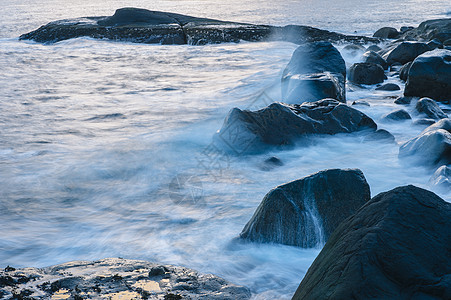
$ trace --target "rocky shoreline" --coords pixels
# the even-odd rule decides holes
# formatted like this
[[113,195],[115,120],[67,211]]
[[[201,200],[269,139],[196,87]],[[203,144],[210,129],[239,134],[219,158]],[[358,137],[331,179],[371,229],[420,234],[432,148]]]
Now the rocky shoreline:
[[[363,142],[394,143],[395,137],[358,109],[358,105],[371,105],[363,100],[347,105],[346,86],[373,89],[384,92],[401,91],[401,87],[393,83],[384,83],[387,78],[398,78],[405,82],[404,94],[393,101],[401,107],[382,117],[385,122],[406,122],[404,126],[429,125],[418,136],[399,145],[399,160],[427,166],[431,171],[431,184],[449,192],[451,188],[451,122],[449,118],[451,97],[451,18],[422,22],[418,28],[382,28],[371,37],[348,36],[303,26],[278,27],[227,22],[137,9],[119,9],[113,17],[94,17],[52,22],[30,33],[22,35],[20,39],[48,43],[84,36],[113,40],[146,43],[199,45],[209,43],[279,40],[300,44],[280,79],[282,100],[257,111],[232,109],[214,138],[216,145],[224,151],[236,155],[261,153],[275,148],[279,150],[294,147],[313,136],[321,135],[352,134]],[[451,299],[451,233],[451,205],[432,192],[411,185],[399,187],[371,198],[370,189],[362,171],[357,169],[329,169],[274,188],[265,196],[252,218],[243,229],[239,238],[252,242],[283,244],[306,248],[325,245],[299,286],[293,299],[386,299]],[[117,259],[108,259],[95,262],[74,262],[42,269],[29,268],[17,270],[9,267],[0,272],[2,287],[0,297],[21,299],[55,297],[75,299],[117,296],[160,299],[247,299],[252,296],[248,289],[231,284],[213,275],[202,275],[186,268],[158,265],[146,262]],[[346,42],[362,53],[360,61],[347,68],[339,51],[330,42]],[[364,42],[376,44],[383,40],[384,44],[363,47]]]

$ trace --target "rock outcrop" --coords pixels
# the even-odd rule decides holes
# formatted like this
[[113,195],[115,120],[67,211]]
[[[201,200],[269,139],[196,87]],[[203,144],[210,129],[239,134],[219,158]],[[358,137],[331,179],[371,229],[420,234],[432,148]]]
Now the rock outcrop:
[[277,187],[270,191],[264,198],[251,219],[246,225],[240,235],[241,238],[257,242],[278,243],[308,248],[321,246],[341,222],[355,212],[370,199],[370,190],[362,172],[357,169],[332,169],[319,172],[309,176]]
[[292,145],[303,136],[314,134],[327,134],[348,133],[366,130],[373,132],[378,128],[373,120],[361,112],[333,99],[324,99],[316,102],[305,102],[300,105],[291,105],[280,103],[274,103],[263,109],[256,111],[241,110],[237,108],[232,109],[226,118],[222,127],[216,134],[214,138],[215,142],[226,151],[233,152],[237,154],[262,152],[272,146],[287,146]]
[[216,276],[209,274],[201,274],[191,269],[167,265],[161,265],[144,261],[115,258],[110,258],[91,262],[85,261],[76,261],[44,268],[33,268],[15,269],[10,267],[0,271],[0,294],[7,298],[20,299],[216,299],[220,300],[231,299],[249,299],[252,293],[246,288],[232,284]]
[[429,97],[437,101],[451,101],[451,50],[441,49],[437,49],[421,55],[415,59],[410,67],[404,93],[405,96]]
[[367,203],[355,214],[340,224],[311,266],[298,288],[293,298],[294,300],[321,299],[451,299],[451,293],[451,235],[449,231],[451,224],[451,204],[446,202],[432,192],[411,185],[396,188],[376,196]]
[[134,8],[122,8],[117,10],[113,16],[103,17],[88,17],[55,21],[41,27],[34,31],[21,35],[20,40],[32,40],[43,43],[54,43],[60,41],[84,36],[95,38],[129,42],[157,44],[189,44],[198,45],[210,43],[237,42],[241,40],[250,41],[275,40],[289,41],[295,43],[303,43],[311,41],[346,41],[362,43],[367,42],[378,42],[378,39],[358,36],[350,36],[306,26],[291,25],[282,27],[231,22],[203,18],[199,18],[178,14]]
[[333,98],[341,102],[346,102],[345,93],[345,89],[346,67],[345,62],[340,53],[330,42],[315,42],[313,43],[307,43],[300,46],[295,50],[290,61],[284,71],[282,77],[282,98],[284,102],[291,104],[299,104],[307,101],[311,102],[320,100],[326,98]]
[[399,150],[399,157],[403,158],[406,157],[412,157],[417,161],[424,164],[433,166],[436,165],[451,164],[451,120],[447,118],[448,119],[443,119],[427,128],[418,136],[408,141],[401,146]]

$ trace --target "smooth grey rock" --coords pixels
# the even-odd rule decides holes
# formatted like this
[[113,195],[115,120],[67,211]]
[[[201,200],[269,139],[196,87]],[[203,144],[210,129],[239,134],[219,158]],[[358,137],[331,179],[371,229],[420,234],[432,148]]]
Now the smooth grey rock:
[[382,119],[388,121],[394,121],[407,120],[411,119],[411,118],[410,114],[406,111],[402,109],[398,109],[398,110],[393,111],[383,116]]
[[351,66],[349,70],[349,74],[348,78],[351,82],[359,84],[375,84],[383,82],[385,78],[384,69],[379,64],[371,63],[356,63]]
[[434,100],[424,97],[426,98],[421,98],[417,103],[415,107],[416,109],[419,113],[423,113],[428,117],[432,119],[437,119],[435,120],[447,118],[447,116]]
[[445,41],[451,38],[451,18],[446,19],[442,19],[430,20],[423,22],[416,28],[404,33],[401,37],[408,40],[415,40],[430,41],[436,39],[443,43]]
[[431,50],[427,44],[419,42],[402,42],[394,48],[385,54],[383,57],[389,65],[393,65],[396,63],[403,65],[413,60],[420,55],[426,52]]
[[375,90],[386,91],[395,91],[400,90],[400,88],[397,84],[391,83],[386,83],[388,84],[384,84],[376,88]]
[[247,288],[232,284],[219,277],[209,274],[201,274],[191,269],[167,265],[163,266],[145,261],[116,258],[109,258],[91,262],[87,261],[78,261],[70,262],[45,268],[29,268],[0,271],[0,280],[7,278],[11,284],[0,284],[0,291],[6,298],[21,299],[200,299],[250,299],[251,293]]
[[327,134],[348,133],[366,130],[375,131],[377,127],[373,120],[361,112],[333,99],[325,99],[315,102],[305,102],[300,105],[291,105],[280,103],[274,103],[263,109],[256,111],[241,110],[237,108],[232,109],[226,118],[222,127],[214,137],[215,142],[226,151],[231,151],[237,154],[261,152],[275,146],[285,147],[294,145],[297,140],[311,134]]
[[330,42],[315,42],[313,43],[307,43],[300,46],[295,50],[290,61],[282,74],[282,97],[283,101],[291,104],[298,104],[307,101],[315,101],[327,98],[333,98],[341,102],[346,102],[345,95],[345,89],[346,65],[339,51]]
[[451,204],[429,191],[410,185],[393,189],[375,196],[353,215],[341,223],[332,235],[305,275],[292,300],[353,299],[451,299],[451,235],[449,231],[451,224]]
[[412,157],[419,163],[430,165],[436,165],[451,164],[451,119],[443,119],[438,122],[430,126],[417,136],[411,139],[402,145],[399,150],[399,158]]
[[277,187],[271,190],[264,198],[251,219],[246,225],[240,235],[241,238],[257,242],[278,243],[307,248],[321,246],[340,223],[355,212],[370,199],[370,189],[362,172],[357,169],[333,169],[323,171]]
[[435,50],[425,53],[416,58],[410,67],[404,93],[405,96],[429,97],[439,101],[447,101],[451,100],[451,50],[443,49],[435,49]]
[[356,36],[349,36],[307,26],[290,25],[282,27],[262,25],[256,25],[245,23],[229,22],[204,18],[198,18],[179,14],[134,8],[122,8],[117,10],[113,16],[103,17],[89,17],[56,21],[47,24],[33,31],[20,36],[20,40],[32,40],[43,43],[53,43],[64,40],[85,36],[95,38],[139,43],[176,44],[184,44],[201,45],[209,43],[238,42],[242,40],[249,41],[275,40],[292,42],[299,44],[314,41],[330,41],[334,42],[343,41],[360,43],[369,42],[379,42],[379,39]]
[[364,53],[362,57],[364,63],[373,63],[381,65],[384,69],[388,69],[388,65],[386,61],[377,53],[373,51],[368,51]]
[[400,35],[400,33],[395,28],[391,27],[383,27],[376,31],[373,35],[373,37],[383,38],[388,39],[395,39],[399,37]]
[[408,62],[401,67],[399,71],[399,76],[401,80],[406,81],[407,81],[408,77],[408,73],[412,64],[412,62]]

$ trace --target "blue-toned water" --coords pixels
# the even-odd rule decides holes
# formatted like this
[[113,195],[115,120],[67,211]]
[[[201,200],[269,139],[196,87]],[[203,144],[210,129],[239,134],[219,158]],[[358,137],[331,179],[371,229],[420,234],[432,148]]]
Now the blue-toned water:
[[[290,298],[319,250],[275,245],[242,244],[234,241],[266,193],[275,186],[327,168],[360,168],[365,174],[374,194],[403,184],[414,184],[427,188],[431,170],[399,161],[397,145],[362,142],[354,136],[338,136],[318,138],[308,147],[247,157],[217,156],[211,148],[212,135],[221,127],[224,117],[232,107],[260,107],[277,100],[280,75],[296,46],[289,43],[249,43],[195,46],[168,46],[119,43],[81,38],[48,45],[18,41],[18,36],[52,20],[91,15],[112,15],[117,8],[131,6],[227,20],[266,24],[302,24],[347,33],[369,34],[383,26],[418,25],[422,20],[444,17],[451,11],[448,1],[351,1],[262,1],[118,1],[68,1],[57,0],[35,1],[3,0],[0,18],[0,267],[46,266],[73,260],[90,260],[108,257],[124,257],[182,265],[219,275],[235,283],[249,286],[257,299]],[[395,108],[391,100],[371,100],[372,106],[362,110],[395,135],[399,144],[419,133],[424,127],[380,122],[381,116]],[[356,89],[348,92],[348,101],[370,96],[383,97],[381,92]],[[262,166],[264,159],[277,155],[285,164],[269,171]],[[348,63],[356,59],[348,53],[342,52]],[[451,196],[441,193],[449,202]]]

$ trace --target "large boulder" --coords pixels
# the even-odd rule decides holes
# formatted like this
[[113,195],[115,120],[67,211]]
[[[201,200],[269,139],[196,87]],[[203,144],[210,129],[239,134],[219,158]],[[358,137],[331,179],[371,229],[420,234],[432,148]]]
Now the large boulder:
[[402,42],[391,50],[382,56],[387,62],[390,66],[396,63],[402,64],[402,65],[414,60],[415,58],[424,53],[432,49],[425,43],[417,42]]
[[382,57],[382,56],[377,53],[373,51],[366,51],[362,56],[362,58],[364,63],[372,63],[381,65],[384,68],[382,69],[387,69],[388,67],[388,65],[386,61]]
[[327,134],[348,133],[366,130],[374,132],[377,126],[373,120],[361,112],[333,99],[324,99],[316,102],[306,102],[299,105],[291,105],[280,103],[274,103],[263,109],[256,111],[241,110],[237,108],[232,109],[226,118],[222,127],[216,134],[214,138],[215,142],[226,151],[231,151],[239,154],[261,152],[272,146],[283,146],[292,145],[302,137],[311,134]]
[[322,246],[339,224],[345,219],[354,213],[370,199],[370,189],[362,172],[357,169],[332,169],[319,172],[309,176],[274,188],[265,196],[251,219],[246,225],[240,235],[241,238],[258,242],[279,243],[307,248]]
[[400,34],[395,28],[391,27],[383,27],[376,31],[373,35],[373,37],[383,38],[388,39],[395,39],[399,37],[400,35]]
[[440,119],[447,118],[447,116],[434,100],[426,97],[425,98],[421,98],[416,104],[415,108],[419,113],[423,113],[429,118],[438,120]]
[[[345,89],[346,67],[345,62],[340,53],[330,42],[315,42],[313,43],[307,43],[300,46],[295,50],[290,61],[284,71],[282,77],[282,98],[284,102],[293,103],[294,100],[298,104],[307,101],[316,101],[324,98],[323,95],[328,94],[327,98],[333,98],[342,102],[346,102],[345,97]],[[312,80],[316,76],[317,80]],[[326,75],[317,75],[321,73]]]
[[399,157],[403,158],[406,157],[412,157],[419,162],[428,165],[436,165],[451,164],[451,119],[443,119],[425,129],[420,135],[409,140],[402,145],[399,150]]
[[375,84],[383,82],[385,78],[384,70],[382,66],[378,64],[374,63],[356,63],[350,66],[348,79],[352,82],[358,84]]
[[430,20],[423,22],[416,28],[408,31],[403,34],[402,38],[410,40],[415,40],[430,41],[436,39],[442,43],[451,38],[451,18],[446,19],[442,19]]
[[451,235],[449,231],[451,224],[451,204],[429,191],[410,185],[397,188],[377,195],[366,204],[355,214],[341,223],[331,236],[326,244],[309,269],[294,295],[293,300],[326,299],[451,299]]
[[438,101],[447,101],[451,100],[451,50],[441,49],[437,49],[421,55],[415,59],[410,67],[404,93],[407,96],[430,97]]
[[194,270],[182,267],[152,263],[145,261],[116,258],[110,258],[94,261],[75,261],[44,268],[32,268],[16,269],[9,266],[0,272],[0,279],[2,283],[6,280],[7,284],[0,284],[0,294],[9,299],[215,299],[219,300],[230,299],[250,299],[251,293],[247,288],[235,285],[211,274],[201,274]]
[[236,42],[242,41],[281,40],[300,44],[305,42],[320,41],[345,41],[361,43],[368,42],[377,43],[380,39],[358,36],[350,36],[306,26],[290,25],[282,27],[263,25],[256,25],[245,23],[229,22],[204,18],[198,18],[179,14],[134,8],[122,8],[117,10],[113,16],[103,17],[88,17],[55,21],[43,26],[31,32],[21,35],[19,39],[47,43],[53,43],[63,40],[85,36],[93,38],[142,43],[173,44],[188,44],[199,45],[209,43]]

